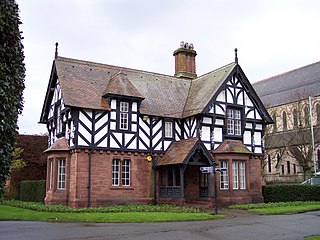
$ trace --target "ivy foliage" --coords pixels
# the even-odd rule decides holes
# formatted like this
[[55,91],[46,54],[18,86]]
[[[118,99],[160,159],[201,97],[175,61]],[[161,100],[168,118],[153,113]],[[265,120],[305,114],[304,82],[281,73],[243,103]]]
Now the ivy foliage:
[[25,72],[24,60],[24,56],[21,33],[19,29],[21,22],[19,16],[19,10],[15,0],[0,0],[0,196],[3,192],[5,181],[9,174],[10,170],[10,165],[15,146],[17,130],[18,130],[17,122],[18,116],[22,111],[23,107],[23,96]]

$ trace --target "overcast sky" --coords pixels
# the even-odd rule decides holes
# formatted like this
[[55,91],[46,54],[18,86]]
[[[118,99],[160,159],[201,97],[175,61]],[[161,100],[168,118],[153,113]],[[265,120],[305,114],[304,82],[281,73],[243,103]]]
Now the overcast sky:
[[193,43],[197,52],[196,63],[198,76],[234,61],[234,48],[238,48],[239,63],[250,81],[255,82],[320,60],[320,0],[198,0],[194,1],[190,0],[79,0],[16,0],[19,5],[22,24],[26,71],[24,98],[25,102],[23,114],[19,118],[19,133],[24,134],[42,134],[47,132],[44,125],[38,124],[54,58],[55,42],[59,42],[59,56],[92,61],[171,75],[174,75],[174,64],[173,51],[179,47],[180,41]]

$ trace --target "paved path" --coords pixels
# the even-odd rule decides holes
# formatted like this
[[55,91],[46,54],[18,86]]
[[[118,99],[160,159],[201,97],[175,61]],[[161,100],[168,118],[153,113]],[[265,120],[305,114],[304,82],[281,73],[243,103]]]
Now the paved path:
[[224,240],[233,239],[240,240],[244,239],[273,240],[287,240],[303,239],[306,236],[320,234],[320,211],[310,212],[301,214],[270,216],[244,213],[241,211],[226,211],[221,213],[226,213],[227,218],[213,221],[179,222],[155,223],[126,223],[120,224],[102,223],[60,223],[16,221],[6,221],[0,222],[0,239],[13,240],[17,239],[30,240],[44,239],[53,240],[76,240],[88,239],[107,240],[111,239],[138,240],[150,239],[155,240],[176,239],[191,240],[203,240],[207,239],[216,240]]

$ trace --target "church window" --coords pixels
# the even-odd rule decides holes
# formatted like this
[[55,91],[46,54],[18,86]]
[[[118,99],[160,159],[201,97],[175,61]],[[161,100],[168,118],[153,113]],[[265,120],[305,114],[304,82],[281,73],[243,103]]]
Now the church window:
[[317,124],[320,125],[320,104],[317,104],[316,107],[317,120]]
[[306,128],[308,125],[309,127],[310,122],[310,118],[309,114],[310,116],[309,109],[310,108],[306,107],[304,109],[304,119]]
[[273,113],[273,117],[272,115],[273,121],[273,131],[276,132],[277,130],[277,120],[276,113]]
[[297,111],[295,108],[293,111],[293,123],[294,127],[298,127],[298,116]]
[[285,111],[284,111],[282,115],[283,119],[283,130],[287,130],[287,115]]

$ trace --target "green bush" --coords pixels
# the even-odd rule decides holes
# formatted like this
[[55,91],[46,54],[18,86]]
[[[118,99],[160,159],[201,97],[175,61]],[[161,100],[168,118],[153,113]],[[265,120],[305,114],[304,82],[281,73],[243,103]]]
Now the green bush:
[[305,201],[320,201],[320,187],[318,186],[305,185],[297,184],[291,185],[268,185],[263,187],[263,194],[264,200],[266,203],[271,202],[284,202]]
[[19,198],[21,201],[36,202],[44,202],[44,200],[46,192],[46,181],[44,180],[34,180],[30,181],[22,181],[20,184],[20,194]]

